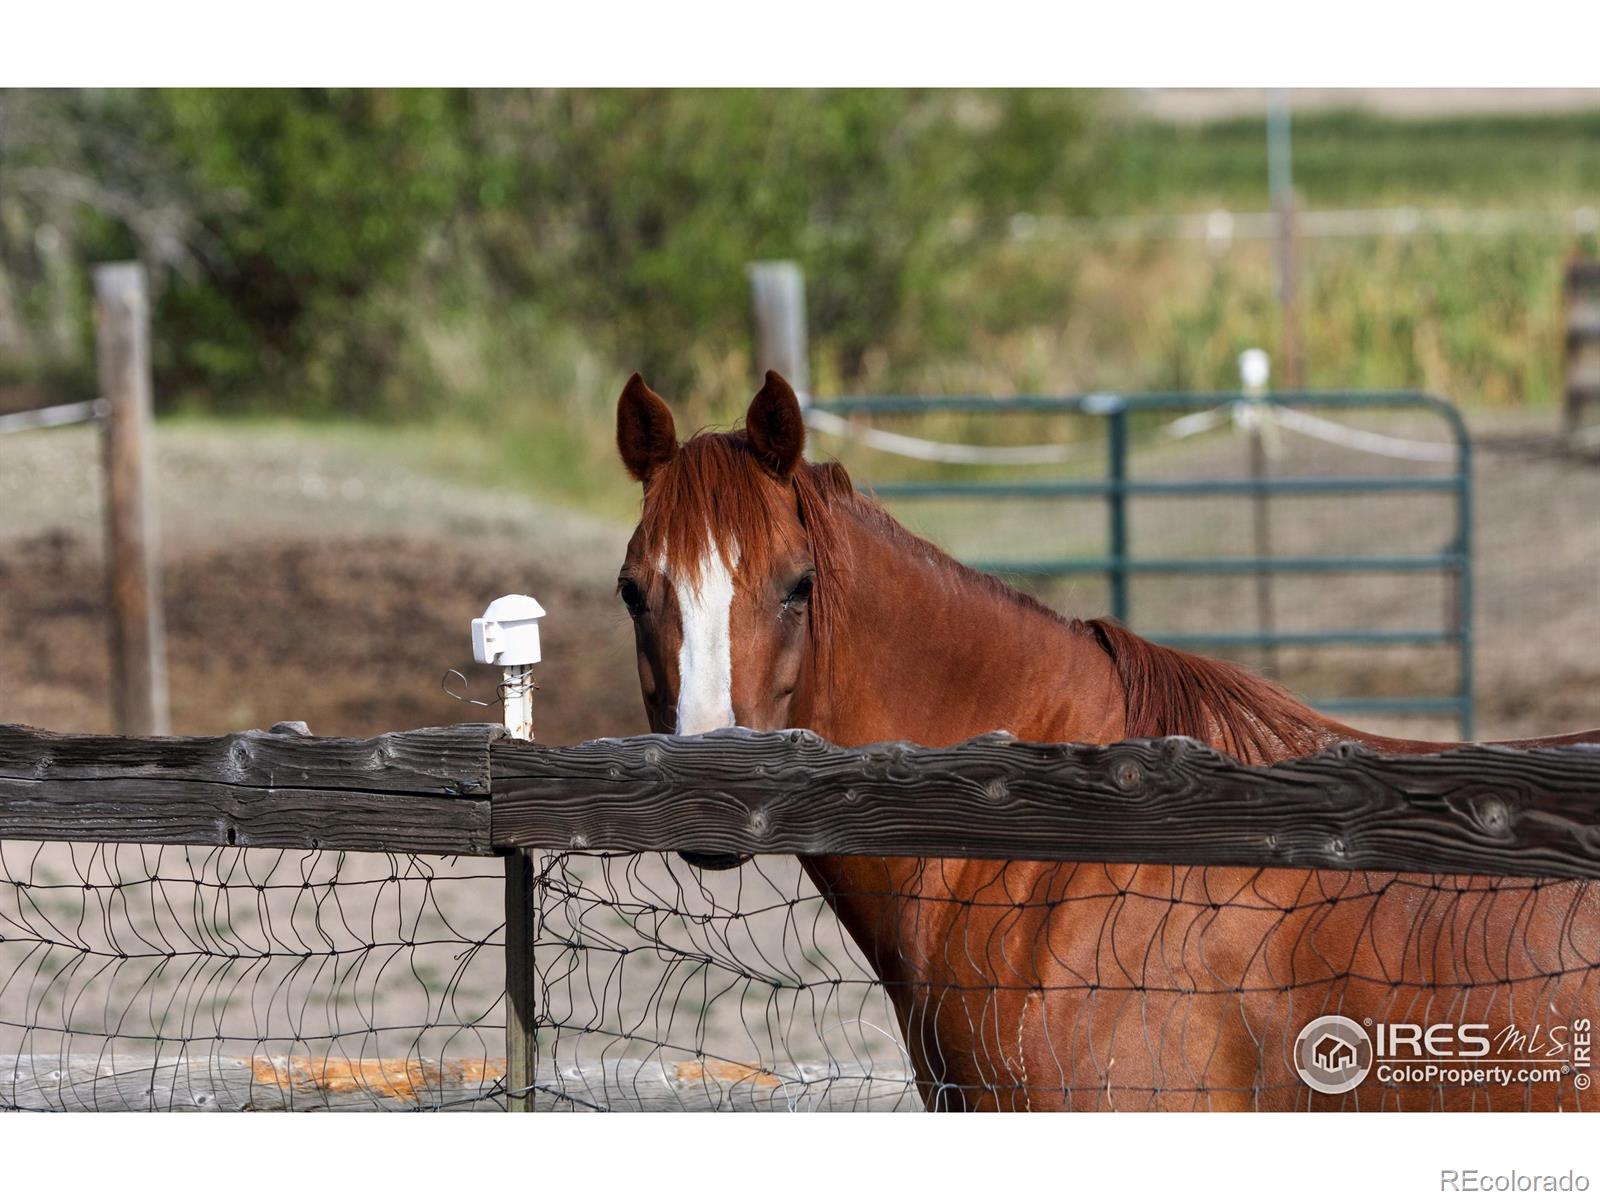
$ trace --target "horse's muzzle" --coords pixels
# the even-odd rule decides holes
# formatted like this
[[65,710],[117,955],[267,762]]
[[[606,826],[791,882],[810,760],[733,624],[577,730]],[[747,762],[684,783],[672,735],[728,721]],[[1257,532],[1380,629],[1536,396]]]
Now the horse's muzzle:
[[754,856],[746,854],[694,852],[690,851],[680,851],[679,856],[692,867],[704,870],[728,870],[742,865]]

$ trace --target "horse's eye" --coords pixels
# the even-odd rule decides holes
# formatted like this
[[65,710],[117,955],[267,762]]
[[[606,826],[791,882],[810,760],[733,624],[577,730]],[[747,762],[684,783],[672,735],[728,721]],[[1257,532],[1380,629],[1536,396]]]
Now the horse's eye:
[[810,599],[813,590],[814,576],[808,573],[799,580],[784,600],[784,607],[791,607],[805,604]]
[[641,616],[646,610],[645,598],[641,590],[633,580],[623,579],[618,582],[618,593],[631,615],[635,617]]

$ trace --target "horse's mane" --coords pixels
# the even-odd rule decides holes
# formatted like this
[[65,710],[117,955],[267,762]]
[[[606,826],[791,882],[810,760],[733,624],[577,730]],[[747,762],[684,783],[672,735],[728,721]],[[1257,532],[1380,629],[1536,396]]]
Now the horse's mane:
[[1125,694],[1126,737],[1186,736],[1209,743],[1245,762],[1266,762],[1310,753],[1340,738],[1334,725],[1275,683],[1233,663],[1211,659],[1150,642],[1107,617],[1082,623],[1112,658]]

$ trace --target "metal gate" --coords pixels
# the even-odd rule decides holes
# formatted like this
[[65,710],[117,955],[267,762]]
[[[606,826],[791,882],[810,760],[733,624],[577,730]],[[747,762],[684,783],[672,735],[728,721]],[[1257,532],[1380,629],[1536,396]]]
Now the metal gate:
[[[1457,409],[1447,401],[1415,391],[1290,393],[1099,393],[1077,396],[851,396],[811,401],[811,422],[834,433],[846,432],[846,418],[928,413],[1067,414],[1101,418],[1105,424],[1105,471],[1100,479],[919,479],[876,482],[870,489],[881,498],[946,497],[981,502],[1016,497],[1101,500],[1106,508],[1105,549],[1101,555],[1034,559],[972,559],[969,565],[990,572],[1039,577],[1102,573],[1108,584],[1112,616],[1128,621],[1131,585],[1136,578],[1203,574],[1294,575],[1396,572],[1444,574],[1451,599],[1437,626],[1398,629],[1362,627],[1283,631],[1261,626],[1251,632],[1180,633],[1144,632],[1155,641],[1197,648],[1433,645],[1453,647],[1458,663],[1455,692],[1378,697],[1342,695],[1313,700],[1322,711],[1453,716],[1464,739],[1473,738],[1471,456],[1470,436]],[[1374,494],[1442,493],[1453,500],[1454,526],[1437,552],[1424,554],[1213,557],[1140,557],[1134,549],[1127,504],[1135,497],[1247,496],[1263,507],[1276,497]],[[1262,413],[1279,421],[1311,423],[1308,428],[1342,429],[1358,450],[1413,447],[1450,468],[1448,473],[1139,480],[1130,474],[1129,453],[1141,415],[1236,411]],[[1448,442],[1419,443],[1335,424],[1304,410],[1415,410],[1435,415],[1448,429]]]

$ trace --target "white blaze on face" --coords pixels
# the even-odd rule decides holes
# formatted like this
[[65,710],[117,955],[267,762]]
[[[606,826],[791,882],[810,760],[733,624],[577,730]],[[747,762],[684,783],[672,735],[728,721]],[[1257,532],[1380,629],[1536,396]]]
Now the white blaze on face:
[[[733,726],[730,615],[734,589],[731,571],[723,561],[714,538],[708,534],[706,555],[700,564],[697,583],[692,585],[683,579],[673,579],[669,563],[660,564],[675,590],[682,626],[682,641],[679,653],[679,689],[675,732],[685,736]],[[728,557],[735,568],[738,564],[738,547],[732,547]]]

